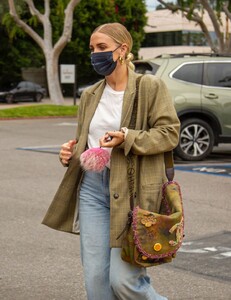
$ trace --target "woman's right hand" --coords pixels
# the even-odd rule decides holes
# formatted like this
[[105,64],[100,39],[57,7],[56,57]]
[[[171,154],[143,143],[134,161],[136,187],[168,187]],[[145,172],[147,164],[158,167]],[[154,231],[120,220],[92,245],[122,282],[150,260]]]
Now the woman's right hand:
[[66,143],[64,143],[61,147],[61,151],[60,149],[59,155],[60,161],[61,161],[63,165],[68,165],[71,158],[72,158],[74,145],[78,142],[75,140],[70,140]]

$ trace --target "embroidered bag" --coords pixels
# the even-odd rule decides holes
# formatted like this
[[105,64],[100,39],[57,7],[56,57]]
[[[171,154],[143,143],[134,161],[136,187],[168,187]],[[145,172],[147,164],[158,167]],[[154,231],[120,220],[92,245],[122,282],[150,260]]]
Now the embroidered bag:
[[[184,224],[183,207],[180,187],[178,183],[172,180],[174,176],[173,157],[172,151],[164,154],[165,156],[165,162],[166,174],[168,181],[162,186],[162,201],[159,213],[143,210],[138,204],[135,208],[134,205],[135,168],[134,167],[133,154],[128,154],[128,175],[130,198],[130,207],[131,209],[128,215],[128,219],[126,229],[126,233],[122,242],[122,247],[121,258],[125,261],[139,267],[149,267],[165,263],[171,262],[176,255],[177,250],[180,248],[182,242],[184,229]],[[135,128],[135,121],[137,106],[139,80],[137,83],[137,90],[132,114],[133,118],[131,119],[129,128]],[[125,232],[123,231],[118,238]]]
[[175,181],[168,181],[163,186],[163,195],[161,209],[159,213],[144,210],[138,206],[129,212],[127,231],[122,243],[122,248],[121,257],[125,261],[140,267],[149,267],[165,263],[171,262],[173,258],[175,258],[177,250],[180,248],[182,242],[184,225],[182,201],[180,187]]

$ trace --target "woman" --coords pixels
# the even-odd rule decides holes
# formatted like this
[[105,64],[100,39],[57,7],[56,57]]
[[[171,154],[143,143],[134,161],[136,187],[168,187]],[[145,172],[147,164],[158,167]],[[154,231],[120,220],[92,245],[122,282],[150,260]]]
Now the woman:
[[[143,76],[139,85],[139,89],[136,125],[135,129],[127,129],[130,121],[136,89],[136,79],[140,76],[133,71],[132,56],[131,52],[132,44],[131,36],[124,26],[118,23],[110,23],[97,27],[90,37],[91,62],[96,72],[105,76],[105,80],[99,82],[84,91],[81,98],[76,139],[63,144],[60,153],[60,159],[63,165],[68,166],[66,174],[42,223],[56,229],[75,233],[80,230],[81,252],[87,295],[89,300],[133,299],[138,300],[150,299],[155,300],[166,299],[158,294],[153,288],[144,268],[137,268],[121,260],[121,238],[117,239],[125,226],[129,209],[129,192],[127,176],[127,162],[126,157],[130,151],[139,158],[139,174],[137,192],[137,197],[142,199],[142,207],[148,210],[159,211],[161,196],[160,192],[162,184],[166,181],[164,165],[164,153],[176,147],[178,142],[179,122],[170,96],[163,82],[151,74]],[[87,148],[98,147],[99,145],[111,152],[111,158],[109,163],[102,172],[83,171],[80,165],[80,156]]]

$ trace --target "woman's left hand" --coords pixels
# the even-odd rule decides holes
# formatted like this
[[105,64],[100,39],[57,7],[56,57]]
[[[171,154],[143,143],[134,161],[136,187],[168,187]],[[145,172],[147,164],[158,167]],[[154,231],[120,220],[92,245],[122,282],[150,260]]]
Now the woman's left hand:
[[125,134],[123,132],[119,131],[108,131],[110,132],[106,132],[104,136],[99,140],[100,144],[100,147],[107,147],[111,148],[115,147],[119,145],[123,142],[124,142]]

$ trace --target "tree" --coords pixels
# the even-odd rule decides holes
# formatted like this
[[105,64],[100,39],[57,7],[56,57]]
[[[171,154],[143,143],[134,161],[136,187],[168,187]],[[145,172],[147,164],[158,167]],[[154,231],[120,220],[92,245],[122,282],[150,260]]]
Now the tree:
[[[217,0],[219,1],[211,0],[213,1],[205,0],[179,0],[174,3],[169,3],[166,1],[159,0],[157,1],[166,8],[170,10],[174,13],[181,11],[184,17],[191,21],[195,22],[200,26],[202,31],[204,34],[208,44],[215,53],[228,54],[231,52],[231,35],[229,31],[231,19],[231,1]],[[204,15],[206,11],[210,19],[214,29],[216,40],[212,39],[206,23],[204,21]],[[223,28],[225,27],[225,33]],[[225,18],[222,17],[225,16]]]
[[[75,8],[80,1],[80,0],[69,0],[58,1],[57,4],[64,18],[59,20],[59,24],[63,24],[63,29],[62,34],[58,37],[57,42],[54,38],[52,30],[51,13],[51,7],[50,0],[44,0],[44,9],[38,9],[35,5],[33,0],[26,0],[24,1],[27,5],[28,10],[31,16],[30,23],[21,18],[15,4],[15,0],[8,0],[10,14],[17,25],[33,39],[42,50],[44,54],[46,65],[47,82],[51,101],[57,104],[63,104],[63,97],[59,82],[59,74],[58,65],[59,57],[62,51],[71,38],[73,23],[73,13]],[[37,26],[38,24],[42,26]]]
[[[59,56],[59,64],[73,64],[77,65],[77,84],[87,83],[93,80],[98,76],[92,67],[90,62],[89,39],[92,32],[95,28],[101,24],[111,22],[119,22],[125,25],[131,33],[134,43],[132,53],[137,57],[140,46],[145,34],[144,29],[147,19],[145,15],[146,11],[145,0],[81,0],[77,9],[74,10],[72,39],[67,44]],[[3,52],[7,55],[2,61],[2,47],[0,47],[0,62],[7,64],[6,72],[3,77],[3,70],[0,69],[0,81],[2,84],[4,78],[8,78],[12,79],[12,75],[7,74],[8,64],[12,65],[10,73],[16,70],[15,79],[20,74],[19,69],[23,67],[44,66],[45,63],[42,52],[35,42],[21,29],[15,23],[10,15],[5,16],[5,20],[4,25],[8,32],[10,39],[10,44],[7,51]],[[67,0],[50,1],[50,20],[52,28],[52,41],[55,46],[63,31],[64,7]],[[14,2],[18,4],[17,10],[21,20],[25,20],[36,31],[39,36],[43,36],[43,26],[38,20],[36,16],[32,16],[28,10],[28,6],[23,7],[25,0],[15,0]],[[44,0],[34,0],[38,11],[43,12]],[[65,95],[72,95],[74,88],[70,85],[64,85]],[[0,34],[0,44],[3,37]],[[14,60],[8,57],[14,55]],[[17,66],[14,65],[17,61]]]
[[[5,0],[0,3],[0,68],[0,86],[1,90],[6,90],[12,87],[18,83],[21,79],[22,68],[35,67],[40,67],[45,65],[44,56],[42,51],[32,39],[21,29],[15,24],[13,20],[7,12],[9,11],[7,0]],[[18,9],[23,12],[25,8],[25,2],[22,0],[17,0]]]
[[[92,32],[96,27],[104,23],[115,22],[122,23],[130,32],[133,38],[133,47],[132,52],[137,59],[141,43],[145,36],[144,27],[147,21],[145,1],[141,0],[90,0],[82,0],[78,6],[74,13],[74,17],[72,41],[67,46],[62,53],[60,57],[60,63],[73,63],[77,65],[77,83],[83,84],[92,81],[98,76],[91,66],[90,61],[89,39]],[[65,90],[69,87],[65,85]]]

